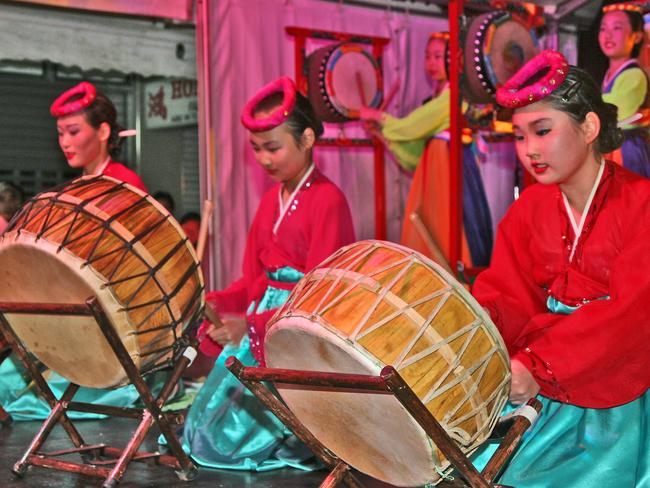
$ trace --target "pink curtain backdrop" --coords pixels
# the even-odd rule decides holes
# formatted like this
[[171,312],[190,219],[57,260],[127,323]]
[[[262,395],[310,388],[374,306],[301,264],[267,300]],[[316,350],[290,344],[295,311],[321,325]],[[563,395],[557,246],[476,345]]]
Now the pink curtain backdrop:
[[[212,286],[223,287],[239,275],[247,231],[262,194],[272,183],[255,161],[249,146],[247,133],[239,121],[240,111],[247,99],[266,83],[284,75],[294,76],[293,38],[285,33],[285,25],[387,37],[390,41],[385,50],[384,62],[385,93],[398,77],[403,87],[387,110],[394,115],[403,115],[419,105],[429,94],[430,88],[424,72],[424,52],[429,32],[446,30],[447,20],[312,0],[206,0],[210,15],[209,66],[211,77],[211,113],[213,128],[209,136],[214,141],[215,179],[207,193],[214,195],[216,205],[210,247],[212,270]],[[371,149],[318,148],[315,154],[316,165],[344,191],[352,210],[357,239],[374,238],[373,175],[373,158]],[[386,159],[387,215],[388,238],[396,241],[399,237],[404,203],[410,183],[410,174],[400,170],[389,155]],[[346,123],[343,129],[348,137],[360,136],[364,134],[358,125]],[[331,136],[339,133],[340,125],[327,127],[326,135]],[[307,53],[322,44],[308,43]],[[211,173],[211,168],[203,168],[202,174]]]
[[41,4],[50,6],[115,13],[126,15],[139,15],[153,17],[171,18],[187,22],[193,20],[193,0],[94,0],[90,1],[86,0],[14,0],[25,3]]

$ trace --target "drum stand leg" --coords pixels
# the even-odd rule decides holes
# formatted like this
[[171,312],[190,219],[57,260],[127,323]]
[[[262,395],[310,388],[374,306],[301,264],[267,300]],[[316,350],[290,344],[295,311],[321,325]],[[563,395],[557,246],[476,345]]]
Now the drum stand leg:
[[[336,487],[341,481],[347,486],[357,488],[363,486],[351,471],[351,467],[328,450],[262,382],[269,382],[303,386],[303,389],[318,389],[325,388],[338,391],[353,390],[359,393],[376,393],[392,394],[418,423],[463,479],[452,482],[444,481],[439,485],[460,488],[494,488],[503,486],[492,483],[532,422],[527,417],[517,416],[509,427],[501,444],[483,471],[479,473],[468,458],[446,432],[393,367],[387,366],[382,370],[380,376],[328,373],[282,369],[245,367],[236,357],[231,357],[225,362],[228,369],[302,441],[310,448],[317,458],[332,470],[319,488]],[[541,410],[541,403],[535,399],[530,399],[529,404],[537,413]]]
[[[131,461],[153,460],[158,463],[173,467],[182,480],[192,480],[199,471],[182,449],[170,426],[170,420],[182,424],[182,415],[161,412],[163,407],[181,376],[190,363],[192,354],[188,351],[177,359],[172,372],[157,398],[153,396],[108,318],[96,299],[92,297],[84,304],[52,304],[0,303],[0,330],[30,374],[39,392],[48,403],[52,410],[23,456],[14,466],[13,473],[22,476],[30,465],[34,465],[104,478],[103,487],[116,487]],[[24,313],[50,315],[78,315],[93,316],[145,405],[145,409],[123,408],[74,402],[72,398],[80,386],[71,383],[58,401],[32,358],[7,321],[4,313]],[[71,410],[142,419],[124,450],[100,444],[87,445],[65,412]],[[164,436],[172,453],[172,456],[138,451],[148,432],[155,423]],[[40,451],[56,423],[61,424],[76,448],[47,453]],[[79,452],[82,458],[82,464],[59,459],[55,457]],[[114,458],[107,461],[103,457]],[[114,465],[110,469],[104,465]]]
[[262,383],[262,381],[275,381],[270,375],[275,371],[281,371],[268,368],[255,368],[245,367],[236,357],[232,356],[227,359],[225,364],[228,369],[268,408],[304,443],[308,446],[317,458],[328,467],[332,468],[332,472],[320,486],[320,488],[330,488],[336,486],[341,481],[350,488],[361,488],[365,486],[349,471],[350,467],[331,452],[309,431],[277,396],[273,394],[269,388]]
[[73,384],[69,385],[61,399],[57,400],[38,367],[29,355],[22,343],[15,334],[4,315],[8,310],[7,304],[0,304],[0,327],[2,333],[11,346],[33,380],[38,391],[48,404],[52,410],[28,449],[21,459],[13,466],[12,471],[17,475],[22,475],[26,470],[34,453],[42,446],[55,424],[59,422],[67,433],[75,447],[80,448],[85,447],[85,442],[65,412],[67,405],[79,387]]
[[112,325],[96,300],[88,304],[105,336],[118,358],[131,382],[136,388],[145,406],[143,418],[138,428],[107,479],[104,486],[113,486],[113,480],[120,480],[128,464],[132,459],[153,424],[156,423],[166,440],[176,462],[175,467],[180,478],[186,480],[193,479],[198,472],[196,467],[183,450],[172,430],[168,420],[162,413],[162,407],[172,392],[174,387],[191,361],[188,356],[184,355],[178,360],[172,373],[164,385],[158,398],[154,398]]

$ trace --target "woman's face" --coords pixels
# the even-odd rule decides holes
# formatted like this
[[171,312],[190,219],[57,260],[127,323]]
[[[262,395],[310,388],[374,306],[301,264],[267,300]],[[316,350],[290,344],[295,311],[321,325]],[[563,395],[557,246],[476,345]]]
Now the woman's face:
[[591,144],[595,136],[586,132],[571,119],[568,114],[553,108],[548,104],[541,101],[516,110],[513,116],[513,126],[517,153],[520,160],[528,172],[532,174],[539,183],[548,184],[555,184],[574,183],[584,174],[582,170],[586,167],[586,163],[592,153]]
[[262,132],[250,132],[249,139],[256,159],[274,181],[291,184],[297,184],[310,162],[311,143],[299,146],[285,124],[283,124],[268,131]]
[[58,142],[71,168],[83,168],[100,164],[107,156],[107,143],[110,130],[107,123],[102,123],[98,129],[89,124],[84,113],[76,113],[57,118]]
[[446,42],[441,39],[433,39],[428,42],[425,54],[425,69],[428,76],[432,79],[438,81],[443,81],[447,79],[447,76],[445,66],[445,58]]
[[628,15],[622,11],[613,11],[605,14],[601,21],[598,38],[601,49],[606,56],[611,59],[626,59],[631,57],[631,53],[635,44],[641,41],[643,33],[633,31]]

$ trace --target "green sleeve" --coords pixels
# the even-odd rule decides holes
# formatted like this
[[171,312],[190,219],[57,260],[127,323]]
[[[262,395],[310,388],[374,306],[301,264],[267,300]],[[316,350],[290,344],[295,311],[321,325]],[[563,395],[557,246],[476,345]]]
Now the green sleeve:
[[439,96],[419,107],[403,118],[396,118],[386,114],[382,126],[382,134],[390,150],[400,165],[408,170],[414,170],[418,163],[425,148],[428,139],[449,127],[449,105],[450,101],[449,90],[445,89]]
[[647,91],[647,81],[645,73],[640,68],[632,68],[622,72],[615,80],[610,93],[603,94],[603,99],[607,102],[616,105],[618,109],[618,120],[623,120],[635,114],[644,102]]
[[450,93],[447,88],[437,97],[432,99],[423,105],[419,107],[403,118],[396,118],[386,114],[383,124],[382,132],[385,139],[394,142],[412,141],[416,139],[426,139],[449,127],[449,113]]

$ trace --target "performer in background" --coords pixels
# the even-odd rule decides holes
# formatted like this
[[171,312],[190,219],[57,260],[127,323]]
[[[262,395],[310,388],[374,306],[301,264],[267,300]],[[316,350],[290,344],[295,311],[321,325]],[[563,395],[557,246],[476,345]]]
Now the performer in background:
[[[543,404],[542,413],[498,481],[516,487],[650,487],[648,456],[648,436],[650,368],[648,317],[641,304],[650,303],[650,181],[602,157],[622,144],[623,134],[617,127],[616,107],[603,101],[598,85],[586,72],[569,65],[559,52],[545,51],[530,61],[496,93],[500,105],[515,109],[513,119],[517,153],[526,170],[538,180],[514,202],[499,227],[490,268],[477,277],[473,290],[474,297],[488,310],[504,339],[512,360],[511,404],[520,404],[537,395]],[[484,463],[487,447],[481,448],[476,464]]]
[[206,299],[220,315],[226,326],[220,329],[205,321],[199,332],[202,352],[220,356],[189,411],[183,433],[184,447],[199,464],[210,467],[257,470],[266,470],[286,466],[307,467],[301,463],[312,455],[225,367],[223,362],[233,354],[248,366],[264,365],[264,340],[266,324],[277,308],[286,301],[292,288],[303,275],[339,248],[354,241],[353,225],[347,202],[341,191],[316,168],[312,160],[312,149],[323,128],[308,100],[299,93],[291,79],[281,78],[265,87],[246,104],[240,119],[250,133],[250,141],[256,159],[277,184],[263,195],[248,234],[242,269],[242,277],[223,290],[209,293]]
[[[56,117],[59,144],[70,166],[81,169],[85,175],[107,175],[130,184],[141,190],[146,191],[144,184],[136,173],[111,158],[119,153],[122,139],[119,135],[120,128],[116,121],[116,109],[111,101],[88,82],[83,82],[58,97],[51,106],[51,114]],[[15,420],[45,419],[51,410],[49,404],[39,397],[21,363],[12,356],[0,364],[0,402]],[[74,398],[77,401],[124,407],[134,406],[139,397],[134,386],[130,385],[118,389],[106,390],[87,388],[80,388]],[[56,397],[61,396],[69,382],[54,371],[46,371],[45,376]],[[164,372],[148,376],[147,381],[155,390],[159,390]],[[70,412],[71,418],[97,418],[97,414]],[[52,286],[66,286],[63,282]]]
[[[648,131],[650,124],[650,94],[648,88],[648,77],[636,59],[644,42],[644,21],[643,16],[647,2],[624,2],[603,7],[604,14],[601,21],[599,32],[599,43],[602,51],[609,58],[609,67],[602,82],[603,100],[618,106],[618,118],[622,123],[625,139],[620,150],[612,154],[612,158],[629,169],[645,176],[650,176],[650,135]],[[638,113],[639,119],[625,122]]]
[[9,222],[14,215],[21,207],[25,199],[25,195],[22,187],[7,181],[5,182],[0,182],[0,233],[4,232]]
[[[400,242],[435,259],[422,234],[422,226],[443,254],[449,257],[450,243],[450,227],[449,212],[450,192],[449,152],[450,94],[445,63],[446,46],[449,35],[445,32],[437,32],[430,36],[425,53],[425,67],[433,88],[432,98],[403,118],[396,118],[384,112],[369,108],[361,108],[361,118],[377,125],[388,147],[402,167],[415,172],[405,211],[405,218]],[[470,145],[472,139],[468,136],[464,139],[463,152],[463,177],[464,233],[462,259],[466,265],[483,266],[488,265],[492,246],[492,230],[488,204],[476,160]],[[421,222],[412,222],[417,218]]]
[[75,87],[65,92],[55,100],[50,109],[52,116],[56,117],[59,144],[67,160],[70,167],[82,169],[84,175],[106,175],[125,182],[143,191],[147,191],[145,185],[137,174],[122,164],[112,160],[119,152],[123,139],[120,135],[122,129],[117,123],[117,113],[113,103],[90,83],[83,82]]

